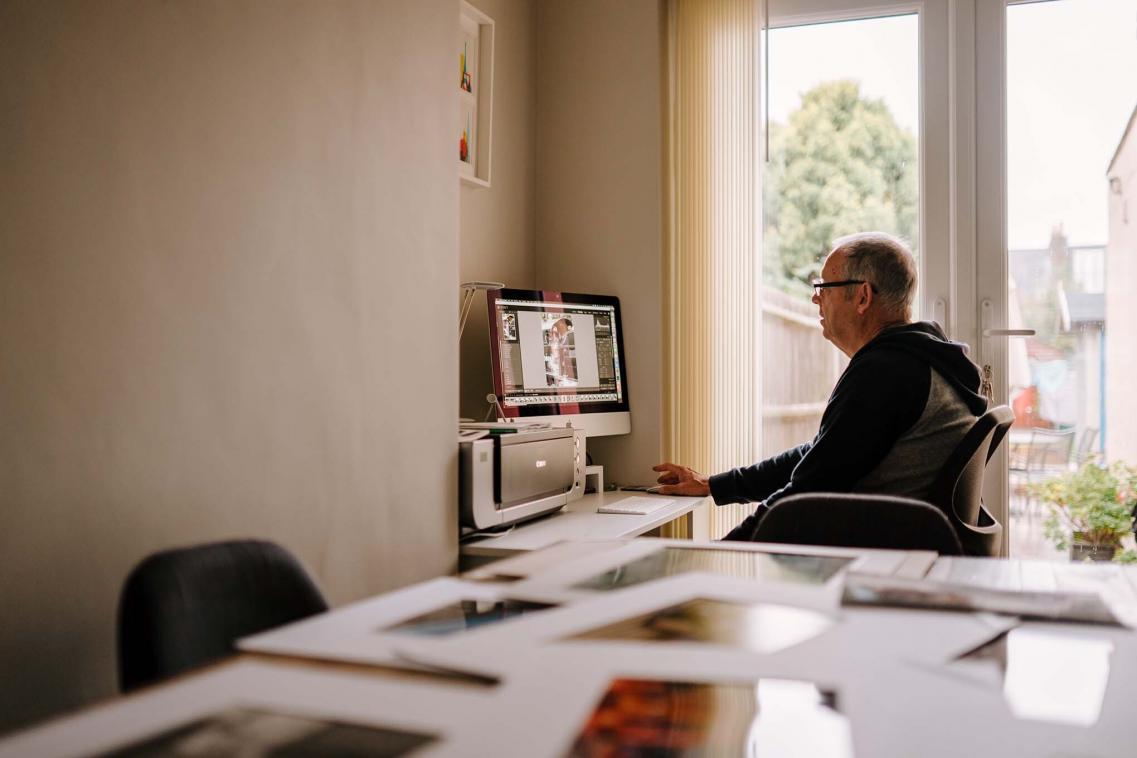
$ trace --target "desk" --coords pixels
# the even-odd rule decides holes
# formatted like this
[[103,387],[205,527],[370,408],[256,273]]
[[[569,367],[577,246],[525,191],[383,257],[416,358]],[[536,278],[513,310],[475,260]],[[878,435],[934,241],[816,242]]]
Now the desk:
[[[699,737],[696,720],[723,710],[742,720],[744,738],[771,737],[779,712],[767,698],[789,685],[783,706],[805,698],[815,720],[792,723],[788,752],[750,750],[759,754],[894,758],[1050,756],[1133,756],[1132,711],[1137,682],[1129,673],[1137,664],[1137,633],[1130,629],[1076,624],[1022,623],[1028,643],[1016,652],[995,651],[960,662],[949,651],[989,627],[983,640],[994,639],[1007,627],[986,615],[850,607],[838,608],[826,630],[771,652],[748,650],[744,645],[649,641],[575,640],[543,629],[544,641],[525,640],[523,628],[557,613],[569,619],[626,603],[641,610],[647,585],[505,622],[516,647],[504,648],[514,660],[496,688],[406,679],[379,668],[326,666],[285,657],[245,656],[0,740],[0,757],[89,755],[232,708],[275,711],[336,723],[404,731],[436,739],[414,755],[479,755],[558,756],[566,754],[614,679],[653,683],[710,681],[729,690],[710,695],[654,688],[650,702],[680,716],[666,722],[677,742]],[[1137,568],[969,558],[939,558],[928,571],[929,578],[1007,589],[1096,589],[1137,604]],[[1094,701],[1064,722],[1040,706],[1041,674],[1073,672],[1076,681],[1056,698]],[[692,575],[700,596],[725,598],[729,593],[762,595],[764,583],[724,580],[720,587],[707,575]],[[747,631],[737,637],[744,642],[768,635],[777,616],[727,616],[718,621]],[[851,735],[851,750],[819,749],[814,737]],[[813,706],[808,699],[812,686],[834,696],[831,706]],[[800,631],[814,622],[791,608],[786,628]],[[729,733],[740,724],[726,720],[713,724]],[[327,614],[332,619],[353,613],[351,606]],[[745,743],[718,753],[745,754]],[[676,616],[665,630],[683,630]],[[628,734],[644,733],[633,718]],[[1030,663],[1017,656],[1034,648]],[[265,736],[251,729],[242,738]],[[1010,681],[1017,676],[1018,702]],[[467,635],[494,633],[482,628]]]
[[1039,560],[1007,560],[955,557],[939,557],[927,573],[926,579],[994,589],[1018,591],[1099,591],[1107,601],[1127,607],[1137,608],[1137,566],[1111,563],[1075,563]]
[[[520,552],[538,550],[562,541],[598,541],[626,539],[639,536],[692,512],[711,498],[646,495],[640,492],[613,491],[586,495],[553,514],[522,524],[499,536],[490,536],[462,543],[459,553],[463,559],[498,559],[515,555]],[[631,496],[649,497],[676,501],[648,515],[601,514],[596,511],[606,502],[615,502]]]

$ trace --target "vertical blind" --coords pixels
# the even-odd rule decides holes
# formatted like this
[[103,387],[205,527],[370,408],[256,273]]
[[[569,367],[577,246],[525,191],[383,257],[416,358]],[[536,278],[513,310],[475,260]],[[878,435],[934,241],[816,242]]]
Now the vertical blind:
[[[664,437],[666,457],[709,474],[757,461],[760,450],[761,266],[761,160],[760,79],[761,0],[670,0],[668,8],[668,101],[665,151],[666,197],[664,321],[666,325],[664,395]],[[752,505],[713,508],[710,536],[720,537],[754,509]]]

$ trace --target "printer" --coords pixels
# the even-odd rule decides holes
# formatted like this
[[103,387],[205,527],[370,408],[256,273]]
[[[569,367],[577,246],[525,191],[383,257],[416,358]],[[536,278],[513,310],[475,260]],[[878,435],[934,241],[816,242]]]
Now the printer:
[[515,427],[483,438],[459,442],[459,508],[461,525],[476,529],[484,529],[513,524],[554,511],[583,496],[585,479],[585,437],[583,429]]

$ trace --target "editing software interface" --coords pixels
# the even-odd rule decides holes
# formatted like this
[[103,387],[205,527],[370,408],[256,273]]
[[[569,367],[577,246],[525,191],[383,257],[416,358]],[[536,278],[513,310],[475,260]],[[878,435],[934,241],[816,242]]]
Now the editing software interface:
[[583,405],[624,401],[615,305],[607,304],[592,304],[513,299],[498,299],[495,306],[501,403],[506,412],[528,406]]

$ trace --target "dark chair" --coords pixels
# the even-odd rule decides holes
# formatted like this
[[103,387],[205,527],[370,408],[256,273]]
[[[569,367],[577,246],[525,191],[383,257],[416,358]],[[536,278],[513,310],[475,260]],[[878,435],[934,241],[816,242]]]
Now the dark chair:
[[777,502],[761,520],[755,534],[755,540],[763,542],[822,545],[863,548],[883,548],[934,551],[943,555],[961,555],[962,547],[953,527],[939,509],[923,501],[893,496],[834,493],[807,493],[787,497]]
[[120,685],[124,692],[194,668],[232,654],[236,639],[326,611],[328,607],[321,593],[298,560],[285,549],[271,542],[247,540],[222,542],[159,552],[143,560],[128,576],[120,600],[118,626]]
[[[754,534],[753,540],[851,547],[905,549],[934,549],[939,553],[990,556],[997,554],[1002,526],[987,510],[982,501],[982,484],[986,465],[1015,419],[1009,406],[998,406],[989,410],[975,422],[945,463],[931,489],[927,501],[884,496],[837,493],[810,493],[789,497],[777,502],[761,520]],[[947,523],[957,540],[946,540],[942,532]],[[937,511],[939,518],[932,517],[928,511]],[[779,514],[780,510],[787,504],[792,507]]]
[[933,486],[927,501],[943,510],[955,528],[966,555],[993,556],[998,554],[1002,525],[989,513],[982,500],[983,483],[986,466],[1006,435],[1014,420],[1013,410],[1008,405],[994,406],[977,420],[950,456]]

